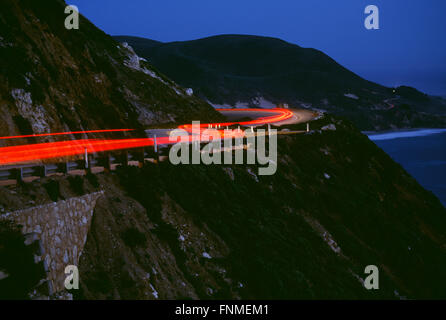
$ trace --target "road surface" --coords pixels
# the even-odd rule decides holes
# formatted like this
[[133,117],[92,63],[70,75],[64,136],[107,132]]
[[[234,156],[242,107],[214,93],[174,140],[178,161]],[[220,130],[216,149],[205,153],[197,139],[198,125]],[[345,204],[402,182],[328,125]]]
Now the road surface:
[[[12,165],[37,162],[48,159],[65,157],[108,151],[129,149],[152,146],[155,144],[155,138],[151,137],[149,138],[117,139],[84,139],[10,146],[0,148],[0,166]],[[218,109],[230,119],[238,118],[241,119],[249,118],[249,120],[237,120],[220,123],[206,123],[200,124],[200,132],[205,129],[210,128],[217,129],[222,139],[237,136],[244,135],[244,131],[235,131],[231,134],[225,133],[223,129],[227,127],[236,125],[248,127],[252,127],[269,124],[278,125],[307,122],[315,118],[316,115],[312,112],[305,110],[280,109]],[[131,129],[117,129],[113,130],[102,130],[71,132],[41,134],[37,135],[20,136],[0,137],[0,140],[11,140],[29,137],[56,136],[64,136],[82,133],[82,134],[106,132],[120,132],[131,131]],[[158,131],[156,142],[157,145],[167,145],[176,143],[180,140],[172,141],[169,137],[169,130],[163,131]],[[192,124],[186,124],[178,127],[191,133],[192,129]],[[198,136],[190,136],[190,141],[194,141],[201,138],[200,133]]]

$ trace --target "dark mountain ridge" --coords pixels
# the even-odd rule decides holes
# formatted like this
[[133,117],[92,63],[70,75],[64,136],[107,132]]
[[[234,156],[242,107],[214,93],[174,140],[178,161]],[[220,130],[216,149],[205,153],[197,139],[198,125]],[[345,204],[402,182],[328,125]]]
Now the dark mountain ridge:
[[[259,105],[260,98],[276,104],[285,103],[297,107],[311,107],[321,109],[350,118],[363,130],[379,130],[395,128],[446,126],[446,101],[419,93],[416,89],[406,87],[396,88],[388,88],[364,79],[345,68],[319,50],[301,47],[279,39],[258,36],[236,35],[221,35],[192,41],[164,43],[135,37],[118,36],[114,38],[121,42],[127,42],[135,48],[136,52],[147,59],[170,77],[185,87],[191,87],[197,95],[217,105],[234,105],[242,103],[252,106]],[[423,99],[414,97],[421,95]]]

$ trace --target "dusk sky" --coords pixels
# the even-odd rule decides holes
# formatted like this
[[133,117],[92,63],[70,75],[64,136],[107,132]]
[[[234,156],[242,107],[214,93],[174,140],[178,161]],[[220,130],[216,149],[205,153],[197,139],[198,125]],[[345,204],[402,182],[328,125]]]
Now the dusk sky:
[[[344,66],[367,79],[389,86],[410,85],[430,94],[446,95],[446,0],[440,0],[251,0],[166,0],[162,1],[148,0],[67,0],[68,4],[78,5],[80,12],[108,34],[138,36],[165,42],[189,40],[220,34],[246,34],[276,37],[304,47],[312,47],[323,51]],[[364,26],[364,8],[371,4],[377,5],[380,10],[380,30],[366,30]]]

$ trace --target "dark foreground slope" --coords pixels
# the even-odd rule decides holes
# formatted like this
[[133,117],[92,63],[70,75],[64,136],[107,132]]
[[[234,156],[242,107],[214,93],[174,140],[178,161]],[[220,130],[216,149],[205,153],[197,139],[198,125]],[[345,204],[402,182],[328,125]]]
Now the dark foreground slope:
[[23,235],[20,227],[9,221],[0,221],[0,300],[26,300],[30,298],[29,294],[38,286],[40,280],[46,277],[45,271],[42,263],[38,264],[35,263],[34,255],[36,252],[32,245],[29,245],[29,238],[27,245],[25,243],[26,239]]
[[[313,127],[334,123],[338,130],[317,132],[308,135],[284,136],[279,139],[279,161],[277,174],[269,177],[256,176],[258,168],[251,166],[173,166],[168,163],[148,164],[141,169],[132,167],[86,179],[74,189],[65,178],[59,176],[60,198],[102,189],[106,195],[97,204],[87,242],[80,262],[81,290],[75,293],[76,298],[97,299],[150,299],[279,298],[283,299],[304,298],[446,298],[446,250],[445,246],[446,212],[437,198],[425,190],[397,164],[375,145],[345,122],[327,118]],[[20,207],[38,194],[37,201],[50,201],[41,185],[48,180],[34,183],[31,188],[19,187],[15,196],[7,189],[1,189],[0,204],[11,207],[14,202]],[[380,272],[380,290],[366,291],[360,281],[367,265],[378,265]],[[5,204],[1,199],[14,199]]]
[[182,123],[194,119],[218,119],[219,115],[207,104],[200,100],[186,95],[183,89],[157,71],[148,63],[138,58],[132,49],[121,46],[114,40],[81,16],[79,30],[67,30],[64,26],[66,5],[64,1],[54,0],[37,1],[31,0],[1,0],[0,8],[0,136],[36,133],[118,128],[138,128],[155,123],[178,122]]
[[402,87],[393,92],[393,88],[387,88],[364,79],[343,67],[326,55],[318,50],[297,46],[278,39],[254,36],[230,35],[222,35],[193,41],[162,43],[151,40],[125,36],[115,37],[120,42],[126,41],[134,47],[137,53],[146,58],[163,72],[182,85],[193,88],[198,95],[216,104],[224,104],[235,105],[238,101],[255,106],[261,97],[276,104],[285,103],[295,106],[310,106],[348,117],[363,130],[379,130],[391,128],[424,127],[446,126],[446,101],[439,98],[430,97],[412,88]]

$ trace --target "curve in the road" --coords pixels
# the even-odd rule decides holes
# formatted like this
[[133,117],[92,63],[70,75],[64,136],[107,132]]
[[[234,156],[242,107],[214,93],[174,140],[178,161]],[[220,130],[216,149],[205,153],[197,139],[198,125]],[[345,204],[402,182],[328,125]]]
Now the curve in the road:
[[[272,113],[272,115],[259,117],[253,120],[243,121],[228,122],[218,123],[206,123],[200,124],[200,128],[217,127],[223,127],[236,125],[247,126],[256,126],[260,125],[277,123],[292,118],[294,114],[292,110],[286,109],[276,108],[278,109],[215,109],[223,114],[227,112],[232,112],[257,114],[266,113]],[[180,129],[184,129],[188,131],[192,129],[192,124],[187,124],[179,127]]]
[[[0,165],[10,165],[38,161],[55,158],[79,155],[84,154],[87,149],[87,153],[93,153],[116,150],[130,149],[142,147],[153,146],[155,142],[153,138],[141,138],[139,139],[117,139],[113,140],[103,139],[86,139],[23,145],[4,147],[0,148]],[[272,115],[267,116],[263,116],[247,121],[216,123],[208,123],[200,124],[200,128],[216,128],[236,125],[247,126],[254,126],[277,123],[292,119],[295,115],[293,111],[286,109],[219,109],[221,113],[230,112],[246,112],[263,114],[267,113]],[[100,130],[54,133],[34,135],[2,137],[1,140],[30,137],[51,136],[90,133],[129,131],[133,129],[116,129],[114,130]],[[158,137],[156,141],[159,145],[173,144],[180,140],[180,136],[176,142],[167,137]],[[192,125],[180,125],[179,128],[189,131],[192,129]],[[226,137],[223,130],[219,130],[222,139]],[[190,142],[198,138],[190,136]],[[238,133],[244,135],[243,130]]]

